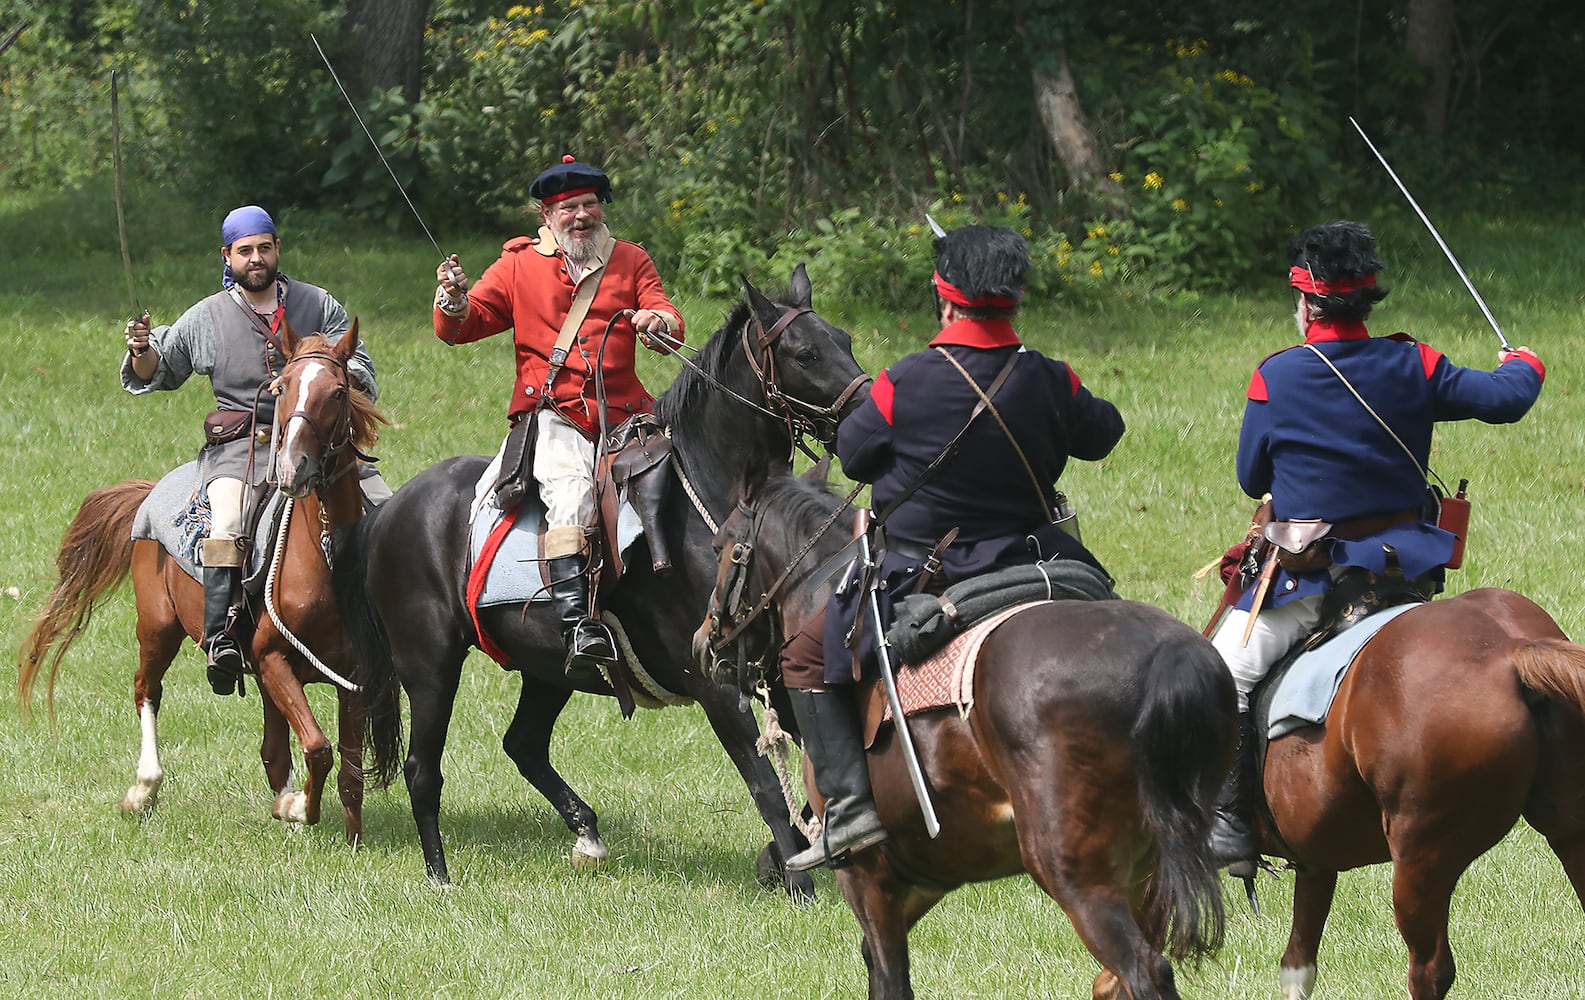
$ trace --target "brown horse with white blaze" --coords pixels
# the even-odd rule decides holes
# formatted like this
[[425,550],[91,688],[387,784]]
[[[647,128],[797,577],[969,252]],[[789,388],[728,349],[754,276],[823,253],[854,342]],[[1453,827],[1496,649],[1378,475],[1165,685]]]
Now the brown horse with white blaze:
[[[299,337],[286,326],[283,343],[289,360],[271,389],[279,397],[273,434],[277,443],[273,477],[289,501],[263,594],[250,598],[250,613],[237,622],[238,637],[264,693],[261,756],[275,798],[271,813],[283,822],[318,823],[322,796],[335,754],[303,694],[306,682],[329,680],[338,683],[341,765],[338,781],[348,843],[356,845],[362,836],[363,768],[363,704],[354,683],[356,671],[334,599],[327,559],[331,532],[363,517],[358,470],[359,451],[371,447],[384,417],[368,397],[349,384],[347,362],[358,344],[357,322],[334,346],[319,336]],[[139,664],[134,680],[134,702],[141,728],[141,750],[135,780],[120,805],[124,812],[152,810],[165,776],[159,757],[157,720],[164,693],[164,677],[186,637],[200,641],[203,624],[203,589],[157,541],[132,539],[132,526],[140,506],[156,485],[150,480],[135,480],[91,492],[83,501],[63,539],[57,562],[60,577],[19,651],[17,693],[25,717],[30,712],[35,685],[46,664],[52,721],[55,678],[62,658],[100,600],[116,590],[130,572],[136,599]],[[301,790],[292,790],[292,733],[302,748],[306,773]]]
[[1577,898],[1585,906],[1585,682],[1585,648],[1569,641],[1546,611],[1524,596],[1502,589],[1478,589],[1411,609],[1385,625],[1365,646],[1345,675],[1324,726],[1303,728],[1271,742],[1264,763],[1264,787],[1271,817],[1261,828],[1264,852],[1291,860],[1296,868],[1293,923],[1280,971],[1285,1000],[1308,998],[1316,979],[1318,949],[1340,871],[1391,861],[1394,917],[1408,950],[1408,993],[1412,1000],[1441,1000],[1450,991],[1456,970],[1449,940],[1449,913],[1454,887],[1471,863],[1501,840],[1521,817],[1542,834],[1561,862]]
[[[907,934],[953,887],[1027,872],[1061,907],[1101,968],[1092,995],[1103,1000],[1174,1000],[1179,997],[1171,960],[1196,960],[1217,950],[1223,935],[1222,901],[1208,842],[1212,799],[1233,756],[1236,722],[1233,680],[1213,647],[1195,630],[1161,610],[1130,600],[1061,600],[1030,605],[991,631],[975,659],[972,704],[964,715],[951,707],[909,716],[908,724],[941,826],[938,839],[928,836],[894,728],[884,726],[867,755],[876,808],[891,838],[879,847],[857,852],[836,874],[861,930],[871,998],[912,998]],[[825,604],[832,581],[818,583],[816,573],[852,536],[852,512],[818,482],[786,476],[772,479],[723,524],[716,540],[723,552],[710,617],[695,635],[694,648],[706,670],[719,672],[711,644],[744,621],[761,630],[749,646],[774,650]],[[752,595],[747,603],[770,610],[760,621],[722,603],[731,591]],[[820,799],[806,768],[806,790],[817,807]],[[727,583],[747,576],[741,589]]]

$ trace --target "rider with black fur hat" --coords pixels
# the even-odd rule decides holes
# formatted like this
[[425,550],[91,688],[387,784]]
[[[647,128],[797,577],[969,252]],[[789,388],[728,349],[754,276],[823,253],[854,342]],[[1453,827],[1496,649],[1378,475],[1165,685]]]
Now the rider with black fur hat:
[[1387,292],[1376,284],[1382,267],[1371,231],[1355,221],[1337,221],[1308,229],[1296,236],[1289,250],[1289,282],[1297,291],[1296,321],[1304,343],[1277,352],[1259,363],[1250,381],[1237,458],[1239,484],[1251,498],[1270,494],[1275,537],[1299,537],[1281,526],[1303,522],[1309,534],[1323,533],[1307,547],[1314,568],[1284,557],[1265,589],[1251,584],[1212,636],[1236,681],[1240,714],[1240,754],[1219,801],[1211,842],[1221,864],[1253,860],[1257,851],[1248,816],[1254,807],[1254,732],[1248,705],[1248,694],[1279,658],[1317,626],[1323,597],[1346,570],[1388,575],[1389,552],[1405,579],[1418,581],[1426,596],[1440,589],[1441,573],[1453,553],[1454,536],[1425,520],[1428,460],[1435,421],[1475,418],[1490,423],[1516,422],[1531,408],[1541,388],[1545,367],[1529,348],[1500,351],[1494,373],[1458,367],[1434,349],[1402,333],[1371,338],[1363,323]]
[[[1061,556],[1101,566],[1079,540],[1054,523],[1055,485],[1069,459],[1099,460],[1108,455],[1124,433],[1123,420],[1113,404],[1090,393],[1070,366],[1024,347],[1013,327],[1031,257],[1025,240],[1009,228],[975,225],[946,234],[935,242],[934,307],[940,329],[927,350],[908,355],[878,374],[868,399],[840,425],[836,448],[846,476],[871,484],[874,509],[889,512],[884,526],[885,552],[880,564],[883,610],[889,618],[890,600],[913,590],[929,550],[955,528],[959,534],[941,556],[941,571],[929,582],[932,591],[990,570]],[[850,584],[783,649],[780,667],[826,809],[822,840],[787,862],[792,871],[827,863],[886,838],[871,797],[854,688],[858,673],[872,674],[873,665],[845,645],[860,607],[860,589]],[[962,431],[957,451],[931,474],[924,473]],[[991,405],[975,415],[982,393],[991,397]]]

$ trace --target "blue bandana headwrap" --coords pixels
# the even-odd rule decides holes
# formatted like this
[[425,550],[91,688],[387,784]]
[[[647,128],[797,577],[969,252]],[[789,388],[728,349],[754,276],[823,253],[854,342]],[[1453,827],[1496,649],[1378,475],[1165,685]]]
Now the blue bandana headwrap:
[[[272,219],[264,209],[255,205],[247,205],[235,209],[228,214],[222,223],[222,247],[228,247],[242,237],[267,233],[273,236],[278,236]],[[228,262],[223,266],[222,287],[229,288],[236,284]]]

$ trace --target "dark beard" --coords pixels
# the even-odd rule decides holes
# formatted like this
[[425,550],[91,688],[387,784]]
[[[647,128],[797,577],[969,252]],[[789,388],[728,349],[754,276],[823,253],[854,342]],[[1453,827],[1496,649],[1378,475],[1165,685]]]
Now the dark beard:
[[268,268],[261,272],[246,272],[234,275],[236,282],[247,291],[256,293],[264,291],[275,283],[278,275],[278,269]]

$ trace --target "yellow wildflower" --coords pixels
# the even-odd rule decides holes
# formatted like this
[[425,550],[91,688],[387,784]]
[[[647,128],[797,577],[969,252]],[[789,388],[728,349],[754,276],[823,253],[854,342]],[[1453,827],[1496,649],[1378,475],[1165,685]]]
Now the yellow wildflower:
[[1150,171],[1144,179],[1143,186],[1146,190],[1157,189],[1161,187],[1164,179],[1158,172]]
[[1098,261],[1093,261],[1088,269],[1089,273],[1096,277],[1100,277],[1103,275],[1104,271],[1102,264]]
[[1114,244],[1112,244],[1107,246],[1107,252],[1109,255],[1116,256],[1120,254],[1120,247]]
[[1114,183],[1121,183],[1125,176],[1119,171],[1113,171],[1107,175]]
[[1172,209],[1176,212],[1183,212],[1188,210],[1188,204],[1183,198],[1176,198],[1172,203]]

